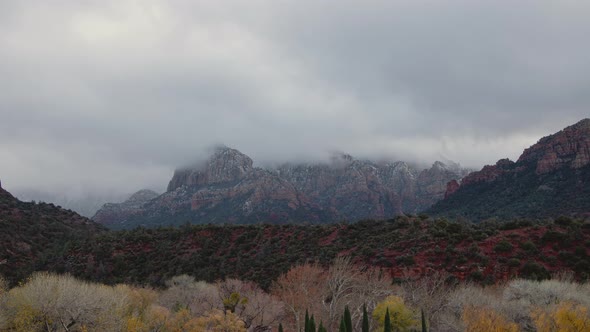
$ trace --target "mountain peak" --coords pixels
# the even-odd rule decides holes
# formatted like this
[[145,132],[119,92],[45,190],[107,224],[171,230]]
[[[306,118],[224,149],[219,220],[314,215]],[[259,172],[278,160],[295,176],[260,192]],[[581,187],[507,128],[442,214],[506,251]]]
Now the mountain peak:
[[542,138],[534,145],[525,150],[518,160],[518,163],[532,163],[536,164],[536,174],[545,174],[564,167],[568,167],[573,169],[577,169],[590,164],[590,119],[583,119],[577,123],[566,128],[554,134]]
[[183,186],[199,186],[238,181],[253,171],[253,162],[250,157],[235,149],[230,148],[226,146],[220,146],[215,149],[213,153],[204,165],[197,165],[192,168],[176,170],[173,177],[168,186],[167,191],[172,191]]

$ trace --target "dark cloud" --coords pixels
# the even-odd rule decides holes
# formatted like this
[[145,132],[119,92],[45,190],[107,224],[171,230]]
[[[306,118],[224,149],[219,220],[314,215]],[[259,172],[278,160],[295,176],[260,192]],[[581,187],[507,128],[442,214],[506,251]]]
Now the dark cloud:
[[360,157],[405,159],[426,162],[448,158],[474,168],[506,156],[515,159],[522,150],[544,135],[587,117],[590,101],[590,48],[585,40],[590,33],[589,4],[579,1],[402,1],[114,1],[17,1],[0,3],[0,154],[0,172],[4,185],[13,188],[33,187],[42,190],[111,191],[130,192],[145,186],[162,190],[175,167],[203,158],[209,146],[222,143],[240,149],[261,163],[328,158],[329,151],[344,151]]

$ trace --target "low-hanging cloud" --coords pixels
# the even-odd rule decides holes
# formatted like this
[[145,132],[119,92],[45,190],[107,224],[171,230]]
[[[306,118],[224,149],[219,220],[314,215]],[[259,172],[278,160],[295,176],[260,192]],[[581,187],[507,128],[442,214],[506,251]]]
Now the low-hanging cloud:
[[590,35],[589,4],[581,1],[424,1],[109,1],[63,1],[17,1],[0,3],[0,177],[8,188],[34,188],[46,190],[131,191],[145,187],[163,190],[174,168],[202,158],[210,146],[222,143],[239,149],[260,163],[325,159],[330,151],[342,151],[365,158],[391,158],[425,162],[448,158],[474,168],[504,157],[517,158],[521,150],[546,135],[587,116],[590,104],[590,51],[586,38]]

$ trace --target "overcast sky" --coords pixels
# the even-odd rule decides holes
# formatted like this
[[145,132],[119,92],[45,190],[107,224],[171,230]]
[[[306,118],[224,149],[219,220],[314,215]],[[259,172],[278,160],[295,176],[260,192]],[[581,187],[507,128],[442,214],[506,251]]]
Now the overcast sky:
[[590,1],[393,1],[279,1],[197,1],[149,0],[45,1],[9,0],[0,2],[0,178],[7,189],[30,188],[53,191],[131,192],[144,187],[164,189],[175,167],[203,157],[207,147],[221,143],[241,150],[259,163],[325,159],[332,151],[343,151],[359,157],[399,159],[432,163],[438,159],[450,159],[470,167],[479,167],[505,157],[516,159],[522,150],[545,136],[590,115]]

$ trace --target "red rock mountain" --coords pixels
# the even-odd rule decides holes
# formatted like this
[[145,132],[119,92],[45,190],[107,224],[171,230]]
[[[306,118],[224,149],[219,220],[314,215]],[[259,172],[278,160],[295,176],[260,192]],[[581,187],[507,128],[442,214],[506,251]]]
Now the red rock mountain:
[[497,217],[502,218],[525,217],[555,217],[561,215],[585,215],[590,213],[590,119],[585,119],[552,135],[540,139],[537,143],[525,150],[516,163],[504,158],[493,165],[484,166],[482,170],[470,174],[463,178],[460,184],[456,181],[448,182],[445,198],[430,209],[430,213],[456,217],[460,216],[476,220]]
[[191,223],[250,223],[267,222],[274,223],[297,222],[323,223],[370,218],[386,218],[405,213],[414,213],[424,210],[443,197],[448,181],[462,177],[468,172],[453,163],[446,165],[438,161],[429,169],[421,170],[404,162],[386,163],[381,164],[355,159],[348,155],[337,156],[330,164],[287,164],[274,169],[255,168],[251,158],[234,149],[224,147],[216,150],[207,162],[197,166],[176,171],[168,186],[167,192],[146,202],[139,209],[134,207],[129,214],[126,208],[111,203],[96,213],[94,220],[114,228],[126,228],[141,225],[149,226]]

